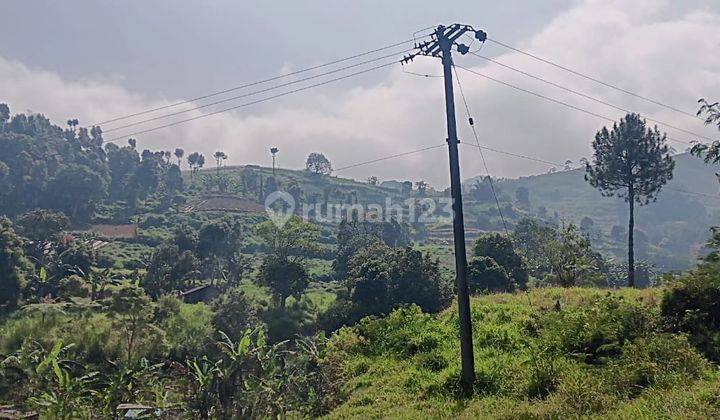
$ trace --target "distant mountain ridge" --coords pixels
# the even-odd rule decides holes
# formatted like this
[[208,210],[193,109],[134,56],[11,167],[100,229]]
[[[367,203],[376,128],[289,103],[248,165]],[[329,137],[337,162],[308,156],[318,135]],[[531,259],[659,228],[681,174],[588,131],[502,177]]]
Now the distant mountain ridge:
[[[720,170],[717,166],[704,163],[702,159],[693,156],[688,153],[674,155],[676,163],[673,179],[662,189],[657,201],[644,206],[636,207],[636,227],[640,232],[640,254],[649,259],[655,264],[667,268],[683,268],[691,265],[702,250],[710,226],[720,224],[720,187],[715,172]],[[586,217],[592,221],[592,232],[598,245],[620,257],[624,255],[624,235],[617,235],[618,229],[627,231],[628,204],[614,197],[604,197],[584,180],[584,168],[511,179],[500,179],[496,183],[504,198],[514,200],[517,189],[523,187],[529,191],[530,213],[562,222],[572,222],[579,225]],[[468,188],[481,176],[467,180],[464,184]]]

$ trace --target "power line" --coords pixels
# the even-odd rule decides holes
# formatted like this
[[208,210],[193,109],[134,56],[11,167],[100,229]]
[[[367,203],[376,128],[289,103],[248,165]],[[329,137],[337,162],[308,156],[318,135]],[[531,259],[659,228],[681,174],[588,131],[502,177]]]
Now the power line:
[[[545,164],[552,167],[562,167],[564,163],[550,161],[532,156],[515,153],[482,145],[467,143],[459,143],[469,147],[477,148],[508,156]],[[429,150],[441,148],[446,146],[444,143],[438,145],[430,146],[405,152],[390,155],[338,168],[332,171],[337,172],[352,168],[401,157]],[[720,195],[716,195],[695,191],[666,186],[662,187],[668,190],[720,200]]]
[[[532,156],[515,153],[482,145],[469,143],[459,143],[469,147],[477,148],[508,156],[527,160],[548,165],[552,167],[563,167],[564,163],[550,161]],[[374,163],[418,153],[429,150],[441,148],[447,146],[444,144],[441,144],[390,155],[334,169],[333,172],[337,172]],[[670,187],[666,185],[662,188],[669,190],[720,200],[720,195],[716,195],[695,191],[678,188]]]
[[323,73],[311,76],[285,83],[250,92],[245,94],[231,97],[206,104],[175,112],[131,123],[103,131],[106,133],[120,130],[126,128],[139,125],[158,120],[186,113],[203,109],[212,106],[231,101],[256,95],[284,87],[333,74],[374,62],[389,58],[396,55],[404,53],[411,50],[411,48],[401,51],[347,66],[336,69]]
[[[99,122],[91,125],[100,125],[122,120],[149,113],[182,105],[215,96],[272,81],[318,69],[354,59],[389,49],[415,41],[415,36],[414,38],[399,42],[379,48],[332,61],[322,64],[284,74],[222,90],[167,105],[145,110],[115,118]],[[428,36],[426,35],[420,38]],[[419,31],[424,31],[425,29]]]
[[514,157],[520,158],[533,161],[540,163],[546,164],[552,166],[560,166],[564,165],[556,162],[553,162],[542,159],[524,155],[518,154],[497,149],[482,145],[476,145],[468,143],[460,143],[467,146],[476,147],[482,149],[509,156]]
[[403,72],[403,73],[415,76],[429,78],[441,78],[444,76],[440,75],[436,75],[419,73],[418,73],[406,70],[404,64],[400,66]]
[[107,141],[113,141],[166,128],[188,122],[215,115],[229,111],[264,102],[298,92],[325,85],[337,81],[342,80],[362,74],[397,64],[397,60],[392,62],[387,63],[335,78],[311,85],[306,86],[264,98],[205,114],[185,119],[155,127],[115,137]]
[[[626,113],[633,113],[633,111],[626,109],[622,107],[573,89],[567,87],[532,74],[485,56],[472,52],[469,53],[475,56],[484,59],[505,68],[542,82],[552,86],[593,101]],[[712,138],[670,124],[644,115],[640,115],[644,118],[652,122],[692,135],[702,138],[706,140],[713,141]]]
[[375,159],[354,164],[335,169],[334,168],[333,172],[337,172],[352,168],[358,167],[391,159],[405,156],[429,150],[436,149],[447,145],[443,143],[438,145],[425,147],[423,148],[401,153],[391,155]]
[[[495,82],[514,89],[549,101],[596,117],[611,122],[615,124],[616,120],[610,117],[599,114],[562,101],[541,94],[500,80],[465,67],[457,65],[455,66],[468,72]],[[687,145],[692,145],[692,143],[666,136],[668,140]]]
[[469,106],[464,93],[458,73],[454,65],[453,70],[455,74],[460,93],[464,104],[469,124],[476,142],[480,156],[490,183],[491,190],[495,200],[498,212],[500,216],[506,235],[509,233],[505,219],[501,209],[492,178],[490,174],[486,160],[480,144],[479,140],[469,108]]
[[709,198],[720,199],[720,196],[711,194],[692,191],[677,188],[669,187],[664,187],[667,189],[684,193],[708,197]]
[[588,75],[582,73],[533,54],[514,47],[491,38],[488,38],[487,40],[501,46],[532,58],[565,71],[594,82],[632,96],[654,104],[671,110],[696,119],[701,118],[696,115],[679,109],[654,99],[649,98],[622,88]]
[[[501,154],[513,157],[515,157],[532,161],[549,165],[553,167],[559,166],[563,166],[563,163],[549,161],[525,155],[513,153],[484,146],[477,146],[472,144],[466,143],[462,143],[467,146],[474,147],[479,147],[483,149],[492,151]],[[680,192],[687,194],[702,196],[715,199],[720,199],[720,195],[715,195],[694,191],[687,190],[668,186],[664,186],[665,189]]]

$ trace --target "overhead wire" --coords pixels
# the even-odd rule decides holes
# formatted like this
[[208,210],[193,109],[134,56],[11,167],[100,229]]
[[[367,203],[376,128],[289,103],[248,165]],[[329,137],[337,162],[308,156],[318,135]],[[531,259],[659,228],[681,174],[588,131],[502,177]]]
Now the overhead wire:
[[[484,146],[480,146],[481,148],[501,154],[528,160],[540,163],[546,164],[553,167],[561,167],[565,164],[563,163],[549,161],[526,155],[519,154],[505,151]],[[714,195],[706,193],[678,188],[666,186],[664,186],[665,189],[684,193],[693,195],[704,196],[709,198],[718,199],[720,200],[720,195]],[[460,143],[467,146],[474,147],[479,147],[475,145],[467,143]]]
[[665,103],[639,94],[620,87],[616,85],[603,81],[595,77],[591,76],[541,57],[532,53],[525,51],[502,42],[491,38],[487,38],[487,41],[532,58],[575,75],[581,77],[599,84],[653,104],[657,105],[676,112],[696,119],[703,119],[695,114],[687,112]]
[[554,167],[564,165],[558,163],[530,156],[505,151],[482,145],[476,145],[468,143],[460,143],[467,146],[476,147],[482,149],[509,156],[514,157],[520,158],[533,161],[540,163],[546,164]]
[[[488,61],[502,67],[560,89],[579,96],[626,113],[633,113],[633,111],[581,92],[543,78],[517,68],[503,63],[495,59],[478,54],[474,52],[470,52],[469,54]],[[644,114],[637,113],[647,120],[682,132],[688,134],[711,141],[715,140],[714,139],[668,123],[660,120],[655,119]]]
[[429,78],[441,78],[444,76],[440,75],[436,75],[419,73],[418,73],[406,70],[404,65],[401,65],[401,70],[402,68],[403,73],[415,76]]
[[197,106],[187,109],[146,119],[105,130],[105,133],[119,130],[178,115],[203,109],[212,106],[256,95],[288,86],[319,78],[371,63],[386,59],[411,50],[406,48],[405,50],[364,61],[315,75],[272,86],[262,89],[220,100]]
[[[226,89],[175,103],[146,110],[99,122],[93,125],[106,124],[194,102],[219,95],[300,74],[390,49],[417,40],[415,34],[431,28],[427,28],[416,32],[411,39],[322,64]],[[163,125],[112,138],[111,141],[154,131],[271,100],[390,66],[398,62],[394,61],[356,72],[253,101]],[[563,70],[605,86],[665,108],[696,118],[700,117],[653,99],[635,93],[561,65],[488,37],[489,41]],[[106,132],[113,131],[168,117],[272,90],[293,84],[324,76],[403,53],[399,52],[292,82],[185,110],[135,123],[106,130]],[[538,93],[522,88],[461,66],[456,66],[468,72],[515,89],[614,123],[614,119]],[[477,144],[462,143],[479,149],[487,173],[489,173],[482,149],[497,153],[555,166],[562,166],[562,164],[530,156],[505,151],[481,145],[474,124],[470,124]],[[546,80],[531,74],[477,54],[478,49],[471,54],[551,85],[625,112],[630,112],[618,106]],[[335,169],[336,172],[442,147],[446,144],[440,144],[354,164]],[[646,119],[695,136],[710,140],[711,138],[646,117]],[[471,119],[470,112],[455,65],[454,69],[469,121]],[[718,199],[719,197],[709,194],[668,187],[665,188],[689,194],[700,195]],[[499,205],[499,200],[490,179],[493,194],[506,231],[507,227]],[[671,141],[691,145],[689,142],[667,137]],[[433,75],[415,74],[426,77],[443,77]]]
[[[540,163],[553,167],[563,167],[565,163],[551,161],[536,157],[507,151],[482,145],[461,142],[460,144],[466,146],[485,150],[504,155]],[[406,152],[398,153],[349,165],[339,168],[334,169],[333,172],[339,172],[348,169],[406,156],[447,146],[445,143],[412,150]],[[687,194],[701,196],[720,200],[720,195],[716,195],[674,187],[664,186],[665,189],[680,192]]]
[[[456,67],[470,73],[487,79],[522,92],[541,98],[546,100],[596,117],[613,123],[617,121],[612,118],[574,105],[524,88],[512,84],[495,78],[457,64]],[[666,137],[668,140],[691,146],[691,142],[686,141],[667,136]]]
[[[190,103],[223,94],[269,82],[296,75],[315,70],[379,52],[410,43],[417,39],[414,34],[412,38],[399,42],[339,59],[322,64],[268,78],[248,83],[222,90],[184,100],[171,104],[148,109],[95,123],[91,125],[101,125],[126,119]],[[426,28],[416,32],[422,32],[430,28]]]
[[278,94],[215,111],[197,116],[150,128],[122,135],[107,140],[112,141],[134,136],[170,127],[219,114],[233,110],[269,101],[275,99],[302,91],[329,84],[338,81],[346,79],[397,64],[397,60],[391,62],[379,65],[341,76],[311,85],[305,86]]
[[473,135],[481,157],[482,162],[489,180],[491,191],[495,200],[497,208],[499,214],[506,234],[509,234],[506,222],[503,214],[501,208],[494,185],[494,182],[490,173],[488,167],[484,154],[480,145],[479,138],[477,134],[467,100],[464,93],[459,75],[454,65],[453,66],[453,70],[455,74],[459,90],[466,112],[469,124],[472,130]]
[[405,156],[422,152],[447,146],[443,142],[442,144],[431,146],[426,147],[401,153],[391,155],[350,165],[339,168],[334,169],[333,172],[338,172],[352,168],[358,167],[387,160]]

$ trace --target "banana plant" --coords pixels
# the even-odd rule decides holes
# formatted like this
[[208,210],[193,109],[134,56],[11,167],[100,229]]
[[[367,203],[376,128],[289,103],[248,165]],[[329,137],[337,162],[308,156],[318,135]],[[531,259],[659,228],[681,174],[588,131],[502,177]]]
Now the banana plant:
[[217,363],[211,363],[206,356],[199,360],[195,359],[186,363],[191,381],[191,389],[192,393],[189,397],[189,408],[194,409],[202,419],[210,419],[214,411],[215,403],[214,399],[215,391],[214,387],[216,376],[218,372]]
[[50,369],[52,373],[44,391],[37,396],[29,398],[30,404],[36,406],[46,418],[65,419],[84,418],[83,413],[89,413],[91,402],[91,396],[90,387],[91,383],[99,372],[93,372],[77,377],[72,376],[70,370],[61,367],[61,363],[66,364],[60,358],[60,354],[72,346],[62,346],[62,340],[58,340],[50,351],[38,365],[35,370],[38,375],[45,375]]

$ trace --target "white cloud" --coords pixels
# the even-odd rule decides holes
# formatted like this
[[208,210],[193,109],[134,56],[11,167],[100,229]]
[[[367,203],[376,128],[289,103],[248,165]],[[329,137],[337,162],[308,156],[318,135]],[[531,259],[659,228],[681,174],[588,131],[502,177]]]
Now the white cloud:
[[[442,79],[414,77],[396,68],[387,72],[381,82],[343,90],[322,87],[270,102],[260,107],[250,107],[137,136],[141,147],[196,150],[209,154],[218,148],[227,152],[231,163],[269,164],[269,146],[280,147],[280,165],[299,168],[310,151],[323,151],[338,167],[444,142],[445,133]],[[645,0],[630,2],[618,0],[588,0],[554,18],[538,34],[518,45],[539,55],[645,95],[693,112],[699,96],[720,96],[720,57],[716,52],[716,32],[720,22],[719,11],[692,7],[665,0]],[[460,75],[482,142],[488,146],[559,162],[590,155],[589,144],[596,130],[607,122],[516,91],[461,71]],[[44,113],[58,123],[75,116],[87,124],[177,101],[130,92],[119,85],[114,74],[101,79],[67,80],[55,73],[28,68],[21,63],[0,57],[1,101],[7,101],[15,112],[33,111]],[[692,130],[712,134],[700,122],[613,91],[488,43],[482,52],[501,61],[612,102]],[[443,149],[439,149],[350,170],[340,174],[361,177],[373,174],[381,178],[424,179],[441,186],[447,184],[447,156]],[[489,75],[617,119],[622,113],[570,95],[470,56],[457,57],[457,62]],[[488,152],[486,156],[493,176],[512,176],[548,170],[547,166]],[[462,147],[463,176],[469,177],[483,172],[476,149]],[[417,72],[439,74],[439,62],[421,58],[408,67]],[[473,142],[461,103],[458,98],[458,121],[462,142]],[[691,141],[691,137],[668,129],[669,135]],[[133,130],[107,133],[106,139]],[[195,111],[176,118],[199,115]]]

